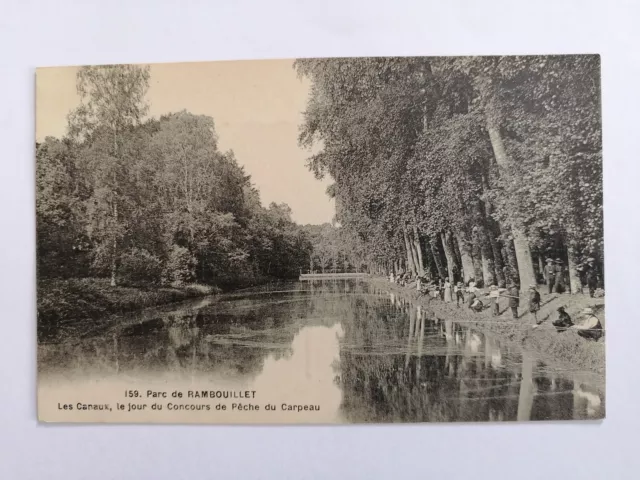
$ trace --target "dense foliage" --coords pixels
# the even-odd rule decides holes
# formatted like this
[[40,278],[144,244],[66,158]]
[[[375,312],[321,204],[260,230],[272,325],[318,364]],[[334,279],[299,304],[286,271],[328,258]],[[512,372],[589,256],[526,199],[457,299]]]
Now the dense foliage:
[[143,121],[147,109],[144,99],[150,77],[147,68],[132,66],[83,67],[78,73],[78,90],[83,100],[82,106],[69,115],[69,135],[62,139],[48,137],[37,146],[37,185],[38,273],[40,278],[107,277],[112,284],[174,284],[202,283],[229,286],[251,283],[264,278],[285,278],[297,276],[308,263],[311,246],[304,232],[292,221],[289,206],[272,204],[267,208],[261,206],[258,193],[232,153],[219,151],[213,119],[184,111]]
[[328,223],[320,225],[306,225],[302,227],[312,245],[312,249],[309,253],[308,265],[305,271],[311,273],[357,273],[366,272],[368,269],[366,252],[362,249],[362,244],[354,239],[348,228],[340,228]]
[[593,256],[601,268],[603,261],[601,132],[599,62],[597,56],[381,58],[300,59],[294,64],[299,74],[310,79],[312,86],[300,133],[300,144],[305,147],[321,146],[307,164],[318,177],[328,175],[336,181],[330,190],[336,200],[337,218],[357,251],[365,252],[369,270],[412,270],[420,274],[473,278],[488,283],[511,281],[526,285],[541,280],[543,261],[560,257],[569,266],[572,290],[577,290],[577,265]]

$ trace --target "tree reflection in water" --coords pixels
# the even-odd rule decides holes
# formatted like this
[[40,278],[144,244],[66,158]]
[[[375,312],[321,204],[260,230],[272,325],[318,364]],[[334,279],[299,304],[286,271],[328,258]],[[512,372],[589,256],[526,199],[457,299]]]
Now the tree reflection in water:
[[[357,300],[353,302],[352,314],[344,318],[344,343],[341,353],[343,408],[351,422],[396,422],[538,420],[584,418],[601,418],[603,414],[600,395],[574,389],[574,382],[547,371],[545,366],[526,353],[500,345],[497,340],[462,327],[451,319],[441,321],[428,319],[421,306],[408,308],[393,295],[386,301],[372,306]],[[576,395],[583,399],[580,412],[573,407]],[[376,350],[371,347],[373,338],[378,339]],[[589,409],[587,397],[596,406]]]
[[[303,385],[316,385],[334,399],[342,421],[365,422],[484,421],[601,418],[604,413],[604,401],[588,379],[574,380],[571,373],[553,371],[519,349],[463,327],[453,319],[432,319],[426,310],[358,280],[314,280],[285,285],[279,285],[152,310],[117,318],[81,335],[63,335],[39,346],[39,368],[42,375],[60,371],[68,378],[92,376],[102,378],[124,376],[135,379],[170,374],[175,378],[194,382],[203,376],[251,382],[256,385],[275,381],[282,390],[299,391]],[[320,345],[326,345],[332,352],[319,352]],[[313,376],[323,376],[319,384]]]

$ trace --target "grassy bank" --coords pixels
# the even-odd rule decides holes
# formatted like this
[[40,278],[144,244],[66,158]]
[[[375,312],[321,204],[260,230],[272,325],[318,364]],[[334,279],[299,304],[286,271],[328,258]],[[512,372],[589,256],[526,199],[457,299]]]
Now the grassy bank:
[[558,307],[563,306],[567,312],[574,320],[579,318],[579,314],[585,307],[592,307],[605,327],[604,308],[604,298],[591,298],[587,295],[547,294],[540,289],[542,298],[541,309],[538,313],[538,319],[542,324],[533,329],[534,319],[528,312],[528,303],[524,292],[521,297],[518,319],[513,319],[506,299],[500,299],[500,315],[494,318],[488,308],[478,313],[470,311],[465,305],[458,308],[455,303],[446,303],[440,300],[418,295],[414,285],[405,287],[398,286],[381,277],[372,277],[371,281],[429,309],[438,318],[448,318],[460,323],[468,324],[477,330],[492,333],[502,338],[519,344],[529,351],[536,353],[542,361],[554,364],[560,364],[576,370],[587,370],[601,374],[605,374],[605,343],[604,338],[596,342],[585,340],[572,331],[558,333],[551,323],[556,317]]
[[123,286],[111,287],[108,279],[88,278],[81,279],[51,279],[43,280],[38,283],[38,301],[37,305],[39,326],[43,325],[60,324],[71,321],[97,319],[107,315],[124,313],[141,309],[185,300],[219,292],[219,288],[209,286],[192,284],[192,285],[164,287],[148,286]]

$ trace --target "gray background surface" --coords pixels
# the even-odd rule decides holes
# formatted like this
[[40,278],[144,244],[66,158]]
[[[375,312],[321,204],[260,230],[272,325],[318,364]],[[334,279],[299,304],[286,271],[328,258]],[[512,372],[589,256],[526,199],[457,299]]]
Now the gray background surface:
[[[639,321],[636,278],[640,196],[640,132],[638,127],[640,60],[640,3],[629,1],[414,1],[254,1],[134,0],[124,1],[70,0],[42,1],[2,1],[0,20],[0,222],[0,321],[0,479],[61,479],[332,478],[401,478],[414,472],[422,478],[551,479],[559,478],[600,479],[639,478],[638,425]],[[57,426],[36,423],[35,386],[34,78],[34,67],[77,64],[188,61],[309,56],[502,54],[601,53],[603,70],[606,258],[607,282],[607,419],[601,423],[560,423],[313,427],[120,426],[111,425]]]

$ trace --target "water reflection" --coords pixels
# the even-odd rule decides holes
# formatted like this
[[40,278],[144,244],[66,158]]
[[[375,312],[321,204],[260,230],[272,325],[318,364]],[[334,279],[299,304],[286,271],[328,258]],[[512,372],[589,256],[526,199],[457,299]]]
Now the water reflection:
[[351,422],[489,421],[603,418],[605,401],[598,387],[601,378],[552,370],[526,353],[457,324],[453,319],[436,320],[424,309],[359,280],[312,281],[273,285],[221,297],[213,297],[114,319],[98,329],[68,329],[49,336],[39,344],[39,367],[42,380],[53,379],[57,382],[82,382],[92,378],[132,381],[167,378],[195,385],[204,381],[268,391],[270,400],[293,399],[300,403],[322,404],[322,422]]

